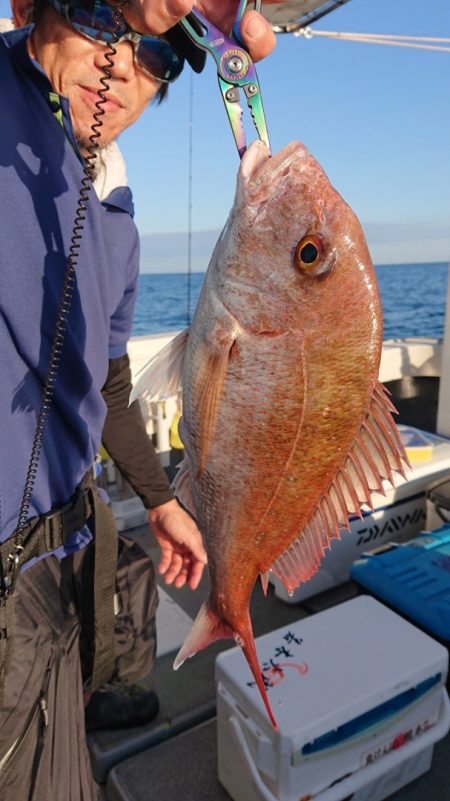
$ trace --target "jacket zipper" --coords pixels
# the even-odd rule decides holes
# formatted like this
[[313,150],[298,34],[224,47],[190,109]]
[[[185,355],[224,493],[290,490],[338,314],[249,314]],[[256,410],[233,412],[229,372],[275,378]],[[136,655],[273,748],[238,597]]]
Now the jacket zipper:
[[46,672],[43,684],[38,701],[39,709],[41,713],[41,719],[31,773],[30,782],[30,788],[28,801],[32,801],[34,793],[35,784],[43,751],[45,742],[45,737],[49,722],[47,700],[47,695],[51,672],[49,663]]
[[[37,747],[36,751],[40,759],[46,729],[48,725],[48,718],[47,695],[51,671],[50,662],[47,666],[39,696],[32,710],[31,710],[24,729],[21,734],[12,745],[0,761],[0,774],[2,773],[20,749],[31,729],[39,713],[41,713],[41,725]],[[36,761],[36,754],[33,765]]]

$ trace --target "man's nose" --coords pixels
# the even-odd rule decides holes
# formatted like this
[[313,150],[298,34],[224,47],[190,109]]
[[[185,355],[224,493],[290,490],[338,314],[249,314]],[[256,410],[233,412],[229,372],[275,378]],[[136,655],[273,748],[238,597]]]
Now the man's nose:
[[[134,47],[130,41],[124,41],[114,45],[116,53],[112,54],[109,47],[98,49],[95,58],[95,63],[98,68],[105,67],[111,72],[112,77],[117,79],[128,80],[134,77],[135,70],[134,51]],[[106,58],[108,54],[112,62],[112,67]]]

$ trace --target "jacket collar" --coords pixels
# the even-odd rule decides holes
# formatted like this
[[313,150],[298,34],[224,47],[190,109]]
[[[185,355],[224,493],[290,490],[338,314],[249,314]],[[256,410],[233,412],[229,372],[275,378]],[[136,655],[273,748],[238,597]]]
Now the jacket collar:
[[[84,161],[74,137],[70,116],[68,99],[55,93],[45,72],[39,63],[30,56],[28,49],[28,40],[34,25],[30,25],[5,33],[4,38],[11,51],[11,56],[18,68],[27,73],[35,85],[45,98],[53,114],[57,118],[80,161]],[[134,211],[131,192],[127,186],[125,167],[120,151],[116,143],[112,143],[102,154],[106,176],[102,180],[104,185],[99,192],[99,187],[95,187],[100,200],[106,205],[121,209],[134,217]]]
[[51,91],[51,84],[45,72],[39,63],[30,56],[28,49],[28,41],[34,26],[30,25],[10,31],[4,34],[4,40],[10,49],[12,59],[19,68],[32,76],[39,89],[46,95]]

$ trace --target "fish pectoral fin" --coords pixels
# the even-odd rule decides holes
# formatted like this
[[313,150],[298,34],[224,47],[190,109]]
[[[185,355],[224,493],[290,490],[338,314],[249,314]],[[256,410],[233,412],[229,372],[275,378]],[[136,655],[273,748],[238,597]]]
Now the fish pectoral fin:
[[208,645],[218,640],[234,638],[234,633],[230,626],[224,622],[211,610],[206,601],[201,607],[190,631],[175,659],[173,667],[175,671],[182,665],[185,660],[193,656],[199,651],[208,647]]
[[408,458],[391,413],[396,411],[389,399],[387,390],[377,380],[367,413],[362,422],[358,433],[343,464],[334,477],[327,492],[320,498],[314,511],[305,527],[272,565],[273,572],[291,593],[301,583],[307,581],[317,572],[321,561],[333,538],[339,538],[341,529],[345,528],[350,532],[349,519],[352,515],[361,516],[361,506],[365,504],[371,507],[371,496],[374,492],[385,494],[383,480],[393,483],[393,471],[405,477],[404,467],[409,465]]
[[130,399],[130,403],[139,397],[151,401],[164,400],[177,394],[181,387],[181,378],[186,344],[189,332],[189,327],[175,337],[150,360],[138,373]]
[[203,343],[198,361],[200,366],[196,375],[193,394],[194,401],[199,411],[199,439],[198,470],[197,479],[203,472],[214,436],[230,358],[230,354],[235,343],[235,338],[229,337],[214,349],[207,343]]

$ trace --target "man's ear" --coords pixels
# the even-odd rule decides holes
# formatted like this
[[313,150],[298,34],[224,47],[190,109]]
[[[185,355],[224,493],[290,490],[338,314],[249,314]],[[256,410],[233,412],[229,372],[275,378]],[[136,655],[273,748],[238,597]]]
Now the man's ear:
[[11,0],[11,7],[14,24],[16,28],[29,24],[31,22],[33,6],[33,0]]

